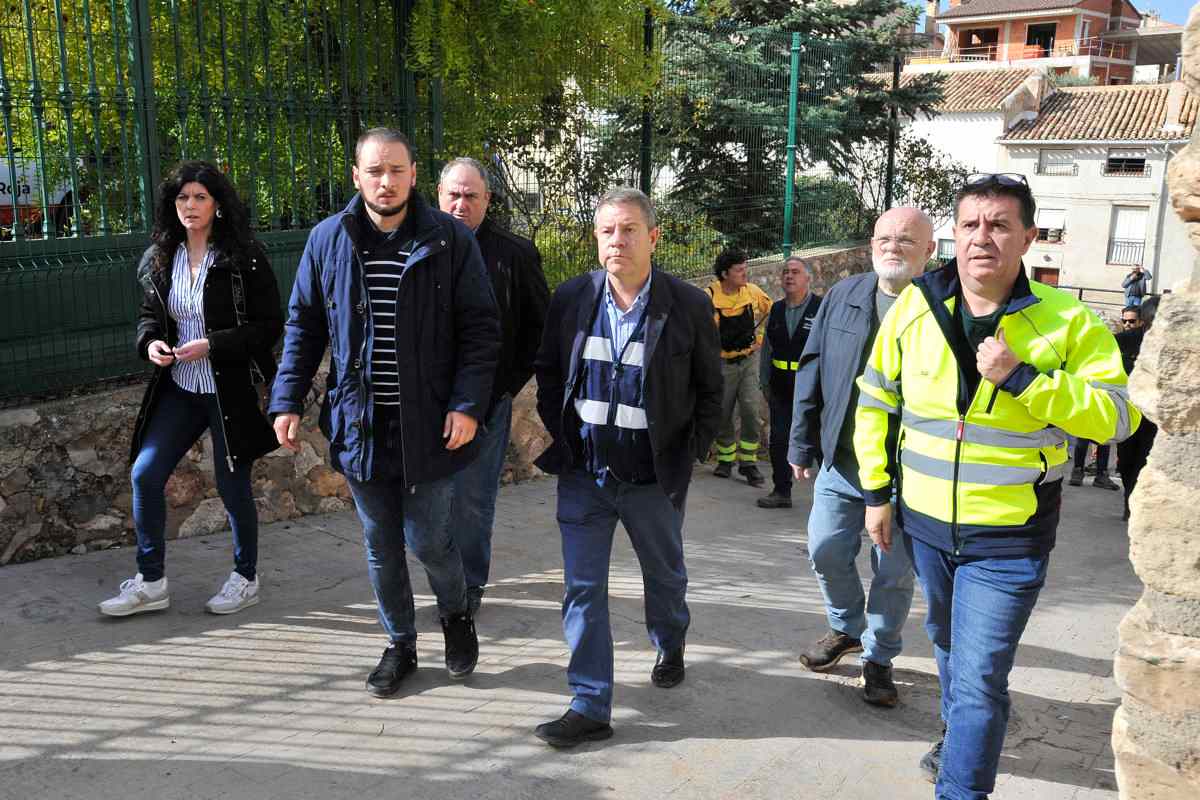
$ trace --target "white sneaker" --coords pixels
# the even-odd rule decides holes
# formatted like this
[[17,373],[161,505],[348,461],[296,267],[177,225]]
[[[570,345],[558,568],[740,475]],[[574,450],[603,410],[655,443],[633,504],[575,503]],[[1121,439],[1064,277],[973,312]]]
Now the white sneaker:
[[211,598],[206,604],[206,611],[215,614],[231,614],[258,603],[259,599],[258,591],[259,587],[257,576],[254,581],[249,581],[234,570],[218,593]]
[[140,572],[133,578],[122,582],[117,596],[99,603],[99,612],[109,616],[125,616],[148,611],[167,609],[170,603],[167,586],[167,579],[164,577],[154,582],[145,582]]

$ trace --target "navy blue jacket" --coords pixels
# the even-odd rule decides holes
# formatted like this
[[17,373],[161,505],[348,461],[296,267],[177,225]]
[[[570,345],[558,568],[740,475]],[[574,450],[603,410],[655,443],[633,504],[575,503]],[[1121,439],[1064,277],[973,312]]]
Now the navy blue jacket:
[[[645,312],[645,346],[643,358],[643,397],[657,481],[677,509],[684,505],[694,460],[705,458],[720,423],[723,385],[719,340],[710,297],[698,288],[655,268]],[[580,424],[573,402],[580,376],[583,346],[589,334],[607,275],[602,269],[572,279],[559,286],[552,297],[541,344],[535,364],[538,389],[538,412],[553,441],[534,463],[550,474],[559,474],[582,464]]]
[[788,451],[788,463],[807,468],[816,463],[826,467],[832,464],[841,430],[848,418],[853,423],[853,402],[856,390],[855,380],[862,372],[873,343],[872,328],[875,323],[875,297],[879,278],[873,271],[848,277],[838,282],[827,292],[813,321],[795,379],[792,423]]
[[[404,486],[445,478],[467,464],[475,455],[475,442],[452,452],[445,449],[442,433],[446,413],[457,410],[482,421],[487,410],[500,346],[500,328],[495,298],[474,236],[460,221],[432,208],[415,191],[408,202],[416,232],[412,251],[399,284],[396,333],[400,380]],[[312,230],[300,261],[289,304],[283,353],[270,401],[269,413],[300,413],[327,346],[332,354],[319,424],[330,442],[331,466],[358,481],[371,480],[375,453],[370,366],[373,333],[361,255],[365,247],[357,216],[363,200],[357,193],[343,211],[322,221]]]

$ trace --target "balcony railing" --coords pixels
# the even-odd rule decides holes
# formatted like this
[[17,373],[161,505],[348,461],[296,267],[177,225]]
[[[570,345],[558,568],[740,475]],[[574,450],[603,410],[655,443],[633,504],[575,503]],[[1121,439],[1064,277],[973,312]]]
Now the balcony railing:
[[1099,36],[1076,40],[1056,40],[1051,48],[1047,48],[1036,44],[1002,43],[950,48],[945,50],[916,50],[909,56],[909,63],[920,64],[1003,61],[1082,56],[1093,56],[1125,60],[1131,59],[1131,49],[1128,43],[1106,41]]
[[1035,174],[1047,176],[1074,176],[1078,175],[1078,165],[1074,163],[1050,163],[1048,164],[1039,164],[1035,170]]
[[1121,177],[1151,177],[1151,165],[1147,163],[1145,164],[1126,164],[1106,162],[1102,169],[1102,174],[1106,176]]
[[1139,265],[1143,263],[1145,240],[1110,239],[1106,263],[1116,265]]

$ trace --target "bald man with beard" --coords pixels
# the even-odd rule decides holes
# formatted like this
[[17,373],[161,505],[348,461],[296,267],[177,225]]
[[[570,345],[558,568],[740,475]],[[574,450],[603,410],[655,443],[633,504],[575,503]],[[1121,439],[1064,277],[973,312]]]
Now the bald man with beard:
[[[863,700],[876,706],[894,707],[899,696],[892,677],[892,660],[901,652],[901,632],[912,602],[914,573],[903,547],[873,548],[873,576],[869,596],[864,593],[855,562],[862,545],[866,507],[863,499],[853,441],[855,412],[859,393],[855,380],[862,372],[879,326],[899,294],[921,273],[934,250],[932,222],[916,208],[895,208],[884,213],[877,221],[871,241],[873,272],[848,277],[829,289],[814,320],[796,376],[788,456],[796,481],[815,479],[808,523],[808,551],[811,565],[823,593],[830,630],[801,654],[798,660],[810,670],[822,672],[832,669],[844,655],[862,652]],[[902,533],[895,528],[892,541],[899,541]]]

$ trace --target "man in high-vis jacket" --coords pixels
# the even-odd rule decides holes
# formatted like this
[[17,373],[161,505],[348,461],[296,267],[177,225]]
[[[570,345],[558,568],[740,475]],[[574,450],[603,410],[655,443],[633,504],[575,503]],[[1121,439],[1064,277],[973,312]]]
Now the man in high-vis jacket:
[[969,177],[955,203],[956,259],[943,268],[920,277],[900,295],[880,329],[861,378],[854,441],[867,512],[866,527],[873,540],[884,549],[891,547],[892,492],[896,489],[899,521],[928,604],[926,630],[933,644],[942,691],[943,737],[920,762],[935,782],[938,800],[985,800],[993,788],[1009,714],[1008,680],[1018,643],[1045,579],[1049,554],[1055,543],[1063,479],[1068,467],[1067,434],[1108,444],[1129,437],[1142,419],[1126,393],[1127,378],[1115,340],[1096,315],[1067,294],[1027,279],[1021,259],[1037,235],[1034,199],[1022,174],[979,174]]

